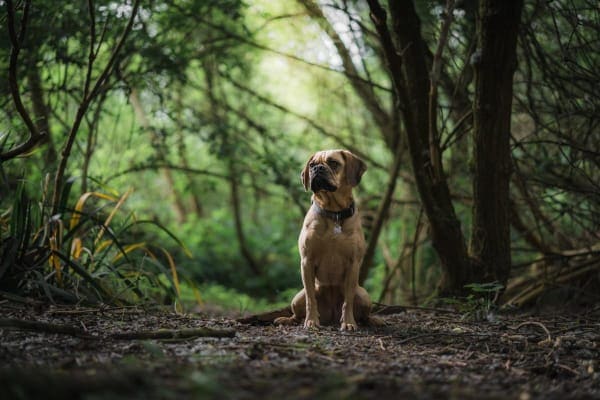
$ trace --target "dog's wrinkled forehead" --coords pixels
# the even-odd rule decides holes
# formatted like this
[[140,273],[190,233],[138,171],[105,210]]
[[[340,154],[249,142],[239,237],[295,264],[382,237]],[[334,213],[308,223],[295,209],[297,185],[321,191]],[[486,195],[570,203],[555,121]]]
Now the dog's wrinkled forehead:
[[342,165],[345,163],[345,158],[343,155],[342,151],[336,150],[327,150],[325,151],[320,151],[315,154],[312,159],[314,163],[323,164],[327,164],[332,162],[332,161]]

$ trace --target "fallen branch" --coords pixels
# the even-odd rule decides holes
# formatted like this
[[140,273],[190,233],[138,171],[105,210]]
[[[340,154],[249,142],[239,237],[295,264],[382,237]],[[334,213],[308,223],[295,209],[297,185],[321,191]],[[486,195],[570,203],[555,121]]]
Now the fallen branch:
[[[219,329],[201,327],[197,328],[167,329],[161,329],[153,331],[140,331],[109,333],[103,337],[119,340],[180,339],[187,339],[203,337],[234,337],[236,333],[233,329]],[[64,334],[89,339],[98,340],[104,338],[101,336],[96,336],[92,335],[87,331],[73,326],[44,322],[13,319],[0,319],[0,328],[4,328],[27,331],[55,334]]]
[[2,291],[0,289],[0,298],[3,298],[9,301],[28,305],[33,306],[45,306],[47,303],[32,299],[16,295],[8,292]]
[[93,339],[98,339],[91,335],[86,331],[82,329],[68,325],[48,323],[46,322],[33,321],[14,319],[0,319],[0,328],[6,328],[25,331],[30,331],[55,334],[62,334]]
[[188,339],[202,337],[216,337],[220,338],[225,337],[234,337],[236,333],[233,329],[217,329],[202,327],[197,328],[169,329],[161,329],[153,331],[126,332],[114,333],[109,335],[111,338],[119,340],[137,340],[160,339]]

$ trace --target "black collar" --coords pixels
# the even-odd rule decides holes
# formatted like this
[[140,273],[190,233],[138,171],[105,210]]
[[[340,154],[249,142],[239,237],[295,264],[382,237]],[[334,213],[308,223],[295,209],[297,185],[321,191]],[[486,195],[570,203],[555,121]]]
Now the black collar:
[[339,223],[341,221],[351,217],[354,215],[356,210],[354,201],[351,203],[349,207],[337,212],[333,211],[326,210],[322,208],[314,201],[312,204],[317,214],[324,217],[331,219],[334,221]]

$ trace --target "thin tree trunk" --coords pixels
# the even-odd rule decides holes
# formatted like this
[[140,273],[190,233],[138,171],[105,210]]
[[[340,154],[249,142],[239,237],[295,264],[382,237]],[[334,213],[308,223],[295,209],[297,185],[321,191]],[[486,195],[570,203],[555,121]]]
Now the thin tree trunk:
[[241,202],[239,192],[239,185],[237,173],[234,165],[234,161],[231,159],[229,163],[230,177],[231,201],[234,214],[234,219],[237,238],[241,253],[251,270],[258,276],[262,275],[262,273],[258,263],[255,259],[247,243],[243,228],[242,219]]
[[35,123],[40,134],[43,138],[41,143],[46,144],[46,150],[44,156],[45,168],[53,168],[57,162],[58,156],[53,140],[50,128],[49,112],[45,100],[44,90],[42,85],[39,68],[35,59],[30,64],[27,71],[28,78],[34,117],[35,117]]
[[403,143],[399,142],[398,148],[394,156],[394,162],[390,172],[388,184],[384,196],[379,205],[370,235],[366,250],[361,265],[359,279],[360,284],[364,283],[372,266],[379,237],[388,213],[397,182],[401,164]]
[[439,290],[443,293],[454,293],[462,291],[463,286],[470,281],[470,264],[465,240],[451,201],[450,192],[444,174],[442,165],[432,168],[429,145],[429,79],[425,44],[421,36],[419,19],[416,13],[413,2],[409,0],[390,1],[389,6],[397,45],[403,52],[398,51],[387,28],[386,13],[376,0],[369,0],[371,16],[380,36],[394,85],[401,103],[410,157],[417,189],[430,225],[432,244],[440,259],[442,274]]
[[92,119],[87,121],[88,129],[88,135],[84,152],[84,156],[82,168],[81,185],[81,189],[82,193],[86,193],[88,190],[88,184],[89,168],[92,156],[95,150],[98,132],[98,127],[103,104],[106,99],[106,92],[102,92],[99,99],[93,114]]
[[[185,222],[187,213],[185,206],[180,195],[175,191],[174,184],[174,179],[171,170],[168,168],[163,168],[160,170],[162,176],[166,183],[168,193],[170,193],[173,198],[173,203],[172,205],[178,222]],[[144,130],[151,134],[151,140],[155,141],[159,141],[159,136],[150,124],[142,105],[137,88],[131,88],[129,99],[131,103],[139,122]],[[165,161],[165,156],[161,152],[161,150],[158,150],[158,156],[160,161]]]
[[523,0],[508,1],[504,0],[481,0],[478,18],[478,47],[475,59],[474,140],[473,158],[474,162],[473,194],[474,200],[470,253],[478,268],[474,268],[476,282],[499,280],[504,285],[509,277],[511,262],[510,237],[510,210],[509,185],[511,173],[510,128],[513,87],[513,75],[516,68],[516,48],[520,17],[523,6]]
[[[183,121],[183,117],[181,111],[184,108],[182,103],[181,94],[181,90],[179,90],[175,100],[177,105],[177,121],[179,121],[177,128],[177,144],[178,154],[181,160],[182,166],[187,169],[191,168],[186,152],[186,148],[183,131],[184,127],[181,121]],[[186,172],[185,175],[189,189],[190,209],[196,216],[200,218],[204,215],[202,204],[195,188],[194,179],[192,175]]]

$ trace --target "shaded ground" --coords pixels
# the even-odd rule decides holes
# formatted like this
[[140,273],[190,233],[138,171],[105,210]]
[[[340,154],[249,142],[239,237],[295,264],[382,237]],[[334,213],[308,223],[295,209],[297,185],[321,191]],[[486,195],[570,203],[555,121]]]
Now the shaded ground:
[[[436,311],[412,310],[385,317],[386,327],[363,329],[356,333],[344,334],[331,327],[309,332],[299,327],[249,326],[227,318],[212,318],[199,315],[180,315],[159,310],[150,311],[139,308],[97,309],[34,306],[0,300],[0,319],[32,320],[74,326],[92,336],[85,338],[71,335],[0,328],[0,385],[3,399],[34,398],[162,398],[169,399],[198,398],[268,399],[357,398],[420,398],[557,399],[600,398],[600,307],[576,314],[536,316],[520,315],[500,315],[494,323],[462,321],[459,314]],[[236,331],[236,337],[156,340],[118,340],[108,336],[112,332],[152,330],[163,328],[178,329],[196,327],[228,328]]]

